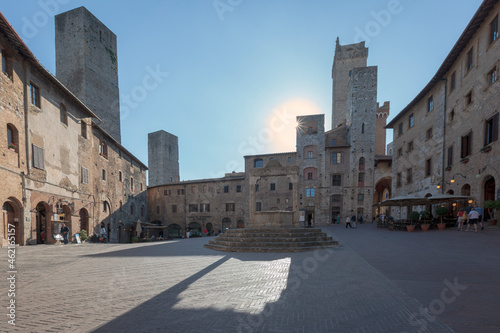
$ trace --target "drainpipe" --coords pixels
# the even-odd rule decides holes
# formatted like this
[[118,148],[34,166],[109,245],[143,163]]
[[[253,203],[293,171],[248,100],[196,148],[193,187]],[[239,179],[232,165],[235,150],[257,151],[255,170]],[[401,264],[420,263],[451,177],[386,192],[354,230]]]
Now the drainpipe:
[[442,156],[442,179],[441,194],[444,194],[445,176],[445,169],[446,155],[445,157],[446,149],[446,122],[447,100],[447,80],[446,78],[442,78],[439,80],[444,81],[444,97],[443,118],[443,135]]

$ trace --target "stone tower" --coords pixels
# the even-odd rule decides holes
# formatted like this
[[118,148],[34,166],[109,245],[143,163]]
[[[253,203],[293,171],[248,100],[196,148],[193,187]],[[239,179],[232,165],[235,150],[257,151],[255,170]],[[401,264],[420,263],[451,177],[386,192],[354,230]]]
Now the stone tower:
[[347,112],[348,86],[354,68],[367,67],[368,48],[365,47],[365,42],[357,43],[359,44],[340,45],[338,37],[337,39],[334,60],[332,70],[332,78],[333,82],[332,93],[332,130],[346,121]]
[[385,127],[387,123],[387,118],[389,117],[390,109],[390,102],[385,101],[381,108],[377,102],[377,114],[376,127],[375,150],[375,155],[386,155],[386,131]]
[[148,185],[151,186],[161,185],[180,181],[179,180],[179,160],[178,137],[162,130],[148,134],[148,158],[149,176]]
[[80,7],[55,16],[56,77],[102,119],[101,127],[117,141],[121,142],[117,52],[117,36],[84,7]]

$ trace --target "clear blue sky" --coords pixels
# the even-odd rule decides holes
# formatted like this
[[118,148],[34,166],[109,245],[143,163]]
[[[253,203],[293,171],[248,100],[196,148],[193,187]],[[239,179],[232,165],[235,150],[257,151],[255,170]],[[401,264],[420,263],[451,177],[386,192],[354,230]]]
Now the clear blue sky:
[[[55,75],[54,15],[84,5],[117,35],[120,92],[122,103],[122,144],[147,165],[147,133],[162,129],[179,136],[181,180],[220,177],[226,172],[243,171],[243,155],[295,151],[295,114],[325,113],[327,131],[331,128],[331,69],[337,35],[343,45],[366,39],[369,50],[368,66],[378,66],[378,102],[391,101],[391,119],[414,98],[433,76],[482,2],[478,0],[370,0],[314,0],[142,0],[22,0],[1,2],[0,9],[43,65]],[[169,74],[160,76],[156,87],[145,93],[143,82],[151,70]],[[389,142],[393,133],[388,133]]]

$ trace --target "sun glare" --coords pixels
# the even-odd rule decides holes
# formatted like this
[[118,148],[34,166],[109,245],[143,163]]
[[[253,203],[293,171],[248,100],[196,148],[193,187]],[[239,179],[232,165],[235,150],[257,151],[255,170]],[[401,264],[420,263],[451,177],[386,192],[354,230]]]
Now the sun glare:
[[320,114],[322,113],[319,107],[309,100],[301,98],[298,98],[289,100],[274,108],[267,119],[267,128],[273,133],[272,138],[269,142],[267,147],[269,152],[286,152],[295,151],[296,139],[296,128],[301,125],[297,123],[297,116],[305,115]]

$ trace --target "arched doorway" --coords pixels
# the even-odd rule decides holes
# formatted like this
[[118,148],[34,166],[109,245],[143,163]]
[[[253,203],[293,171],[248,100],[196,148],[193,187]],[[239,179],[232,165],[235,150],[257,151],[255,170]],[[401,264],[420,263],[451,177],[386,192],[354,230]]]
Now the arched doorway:
[[80,220],[79,218],[80,224],[80,232],[84,230],[88,233],[87,234],[88,236],[90,232],[89,227],[89,219],[88,212],[85,208],[81,208],[83,209],[80,209],[79,214]]
[[231,221],[230,219],[226,217],[227,218],[223,218],[222,223],[222,232],[225,232],[227,228],[228,229],[229,229],[231,225]]
[[47,240],[50,235],[50,230],[49,226],[50,220],[50,210],[48,206],[43,202],[39,202],[36,207],[36,224],[37,244],[43,244],[47,243]]
[[243,220],[238,220],[237,223],[237,228],[245,228],[245,225]]
[[[490,176],[485,179],[484,188],[484,201],[495,200],[495,191],[496,183],[494,177]],[[490,213],[488,209],[487,208],[484,212],[485,216],[484,217],[485,222],[491,218]]]
[[15,244],[22,244],[23,242],[22,236],[23,232],[22,227],[19,221],[19,210],[18,206],[15,202],[11,201],[5,201],[2,206],[3,226],[2,230],[3,234],[3,239],[9,243],[11,243],[11,237],[14,236]]
[[207,223],[206,226],[207,232],[208,230],[208,235],[213,235],[213,227],[212,223]]
[[181,238],[182,236],[182,231],[181,227],[177,224],[170,224],[167,229],[169,238]]
[[202,233],[201,225],[197,222],[191,222],[189,225],[190,237],[201,237]]

